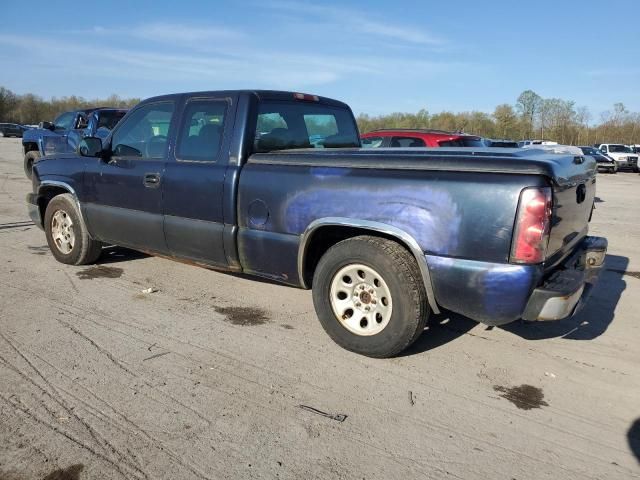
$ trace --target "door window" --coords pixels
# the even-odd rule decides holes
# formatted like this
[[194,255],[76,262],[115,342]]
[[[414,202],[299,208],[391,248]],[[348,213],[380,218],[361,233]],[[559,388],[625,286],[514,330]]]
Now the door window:
[[112,145],[113,155],[117,157],[136,157],[142,159],[161,159],[165,157],[167,145],[167,137],[174,110],[174,102],[161,102],[142,106],[132,113],[113,134]]
[[198,99],[187,102],[177,145],[176,156],[179,160],[204,161],[215,161],[220,150],[223,136],[224,123],[228,102],[221,100]]

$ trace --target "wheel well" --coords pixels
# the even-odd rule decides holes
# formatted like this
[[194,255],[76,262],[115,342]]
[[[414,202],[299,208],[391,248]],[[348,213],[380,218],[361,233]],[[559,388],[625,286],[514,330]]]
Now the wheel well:
[[311,287],[315,270],[322,256],[334,245],[341,241],[358,236],[363,235],[374,236],[388,239],[397,242],[411,252],[410,248],[400,239],[392,235],[370,229],[338,225],[329,225],[320,227],[313,231],[310,238],[308,240],[304,254],[302,274],[305,285]]
[[44,223],[44,216],[48,205],[51,200],[55,197],[62,194],[66,194],[71,193],[63,187],[55,186],[47,186],[42,188],[39,192],[38,200],[38,204],[40,212],[40,217]]
[[24,152],[25,154],[31,151],[35,151],[39,150],[38,147],[37,143],[33,142],[28,142],[23,144]]

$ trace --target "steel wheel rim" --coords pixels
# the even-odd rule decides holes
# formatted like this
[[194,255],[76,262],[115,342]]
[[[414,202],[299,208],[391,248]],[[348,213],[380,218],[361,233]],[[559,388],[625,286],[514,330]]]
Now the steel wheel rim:
[[362,264],[350,264],[340,269],[332,278],[330,292],[330,302],[334,314],[343,327],[352,333],[361,336],[371,336],[380,333],[389,323],[392,312],[392,299],[390,289],[381,275],[372,268]]
[[64,254],[68,254],[72,251],[75,244],[75,234],[73,228],[73,222],[68,213],[63,210],[57,210],[53,215],[51,221],[51,233],[54,244],[59,251]]

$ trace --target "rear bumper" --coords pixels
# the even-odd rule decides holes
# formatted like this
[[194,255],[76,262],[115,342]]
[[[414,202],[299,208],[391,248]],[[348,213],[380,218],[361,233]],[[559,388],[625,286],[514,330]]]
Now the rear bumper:
[[537,320],[544,321],[564,319],[578,312],[584,305],[588,299],[602,269],[607,249],[607,240],[602,237],[586,237],[580,244],[572,255],[567,259],[546,279],[542,285],[534,289],[527,303],[522,318],[526,320]]

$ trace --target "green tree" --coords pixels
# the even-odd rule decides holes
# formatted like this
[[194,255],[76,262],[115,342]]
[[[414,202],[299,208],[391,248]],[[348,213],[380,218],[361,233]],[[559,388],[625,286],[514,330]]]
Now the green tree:
[[534,123],[542,105],[543,99],[538,94],[531,90],[524,90],[519,96],[516,102],[516,108],[521,116],[521,134],[523,138],[531,138],[533,135]]

